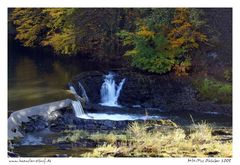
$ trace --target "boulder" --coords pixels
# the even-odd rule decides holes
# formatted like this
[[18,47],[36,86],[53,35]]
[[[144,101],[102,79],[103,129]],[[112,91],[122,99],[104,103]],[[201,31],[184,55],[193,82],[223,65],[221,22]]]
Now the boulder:
[[8,151],[8,157],[12,157],[11,158],[15,157],[19,157],[19,154],[18,154],[14,152]]
[[[23,131],[20,130],[23,123],[25,123],[26,129],[25,127],[25,131],[30,132],[41,129],[47,126],[46,121],[51,120],[53,116],[49,114],[55,111],[62,108],[69,106],[71,104],[71,100],[69,99],[65,99],[67,100],[63,100],[35,106],[17,111],[14,112],[9,116],[8,121],[8,140],[13,140],[14,138],[23,137]],[[33,123],[38,117],[42,118],[37,122]],[[56,118],[56,117],[57,116],[53,117]]]

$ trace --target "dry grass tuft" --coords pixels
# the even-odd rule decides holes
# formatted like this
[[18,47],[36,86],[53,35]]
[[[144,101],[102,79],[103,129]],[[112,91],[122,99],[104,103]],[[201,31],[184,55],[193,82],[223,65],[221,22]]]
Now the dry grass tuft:
[[[212,130],[211,126],[205,123],[191,125],[193,126],[190,129],[190,134],[186,135],[185,131],[180,128],[171,129],[167,132],[158,131],[147,131],[147,125],[141,124],[135,122],[130,125],[127,131],[128,139],[132,141],[131,145],[127,146],[117,146],[110,142],[115,142],[117,138],[110,137],[115,141],[109,141],[109,145],[104,145],[97,148],[91,153],[83,155],[89,157],[127,157],[232,157],[232,144],[229,142],[224,142],[218,141],[216,137],[212,135]],[[114,136],[113,134],[110,136]]]

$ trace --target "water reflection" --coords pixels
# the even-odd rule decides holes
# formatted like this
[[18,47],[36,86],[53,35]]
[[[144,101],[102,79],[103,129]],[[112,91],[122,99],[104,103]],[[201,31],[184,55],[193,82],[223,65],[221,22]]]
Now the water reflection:
[[40,104],[72,97],[72,96],[66,89],[66,84],[71,80],[73,76],[78,74],[84,71],[96,70],[96,69],[100,70],[96,64],[92,65],[91,62],[87,62],[82,60],[78,57],[61,57],[57,55],[53,55],[53,53],[45,50],[36,48],[32,49],[28,49],[20,47],[19,46],[15,47],[14,44],[9,44],[8,65],[8,108],[9,112],[36,105]]
[[64,85],[71,79],[72,75],[67,72],[57,61],[52,64],[53,68],[52,72],[38,72],[37,67],[32,60],[28,57],[23,57],[18,62],[15,67],[15,74],[9,78],[9,88],[8,92],[9,104],[9,110],[16,110],[28,107],[35,105],[66,98],[71,97],[69,93],[64,89]]

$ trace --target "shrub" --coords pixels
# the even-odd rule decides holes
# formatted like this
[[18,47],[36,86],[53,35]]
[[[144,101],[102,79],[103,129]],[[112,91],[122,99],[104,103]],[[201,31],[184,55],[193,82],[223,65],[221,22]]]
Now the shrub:
[[56,143],[63,142],[76,142],[81,139],[87,138],[89,135],[86,131],[80,130],[72,130],[74,131],[65,130],[63,133],[65,136],[57,138],[58,139],[54,142]]
[[232,84],[230,83],[226,83],[218,81],[214,79],[204,78],[206,79],[198,79],[194,81],[193,82],[194,87],[198,90],[200,98],[200,99],[205,100],[210,100],[214,101],[218,103],[228,104],[232,103]]
[[231,83],[232,79],[232,70],[225,70],[224,73],[224,78],[226,81],[230,81]]

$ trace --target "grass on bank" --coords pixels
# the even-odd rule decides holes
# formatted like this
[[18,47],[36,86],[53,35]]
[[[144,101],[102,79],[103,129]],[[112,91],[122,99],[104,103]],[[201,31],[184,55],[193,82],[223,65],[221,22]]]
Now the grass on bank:
[[149,126],[146,124],[142,124],[135,122],[129,126],[125,133],[118,134],[117,132],[113,132],[108,134],[100,133],[94,133],[92,134],[88,133],[87,137],[85,136],[86,134],[78,130],[73,132],[73,134],[67,136],[69,141],[73,140],[77,142],[77,139],[85,138],[91,139],[95,141],[104,141],[105,143],[97,147],[91,152],[85,153],[79,156],[88,157],[232,157],[232,143],[229,141],[220,141],[218,137],[212,135],[212,129],[207,123],[195,124],[193,125],[187,130],[177,127],[170,129],[166,129],[158,128],[149,130]]
[[193,81],[193,83],[194,87],[198,90],[200,98],[200,99],[205,100],[209,100],[214,101],[218,103],[227,104],[231,104],[232,102],[232,84],[228,82],[223,82],[216,80],[212,78],[206,78],[202,79],[197,79]]
[[129,146],[124,145],[122,146],[117,146],[113,144],[106,144],[102,146],[97,147],[93,152],[82,155],[88,157],[210,157],[232,157],[232,144],[229,142],[222,142],[217,140],[216,137],[212,136],[212,130],[210,126],[206,124],[193,125],[190,130],[190,134],[186,134],[184,130],[180,128],[177,128],[166,132],[156,131],[147,132],[145,126],[138,123],[133,123],[127,131],[133,141]]

